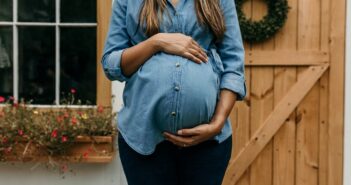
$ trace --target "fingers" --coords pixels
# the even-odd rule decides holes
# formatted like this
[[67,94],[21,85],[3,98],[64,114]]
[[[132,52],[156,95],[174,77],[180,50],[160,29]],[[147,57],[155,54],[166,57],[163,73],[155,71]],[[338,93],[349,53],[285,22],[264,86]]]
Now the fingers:
[[195,57],[199,60],[198,61],[202,62],[206,62],[207,60],[206,56],[203,55],[195,49],[193,48],[189,48],[189,53],[190,53]]
[[192,128],[188,129],[184,129],[178,130],[177,134],[183,136],[189,136],[198,135],[199,133],[199,131],[195,128]]
[[187,51],[183,54],[184,56],[184,57],[188,58],[190,60],[194,61],[196,63],[201,64],[202,63],[201,59],[200,59],[192,54],[192,53]]
[[206,59],[205,61],[207,61],[207,58],[208,58],[206,53],[202,47],[195,41],[193,39],[191,40],[193,45],[198,52]]
[[187,36],[187,40],[188,38],[186,49],[185,47],[183,55],[187,58],[199,64],[203,62],[207,62],[208,60],[207,54],[206,53],[198,43],[191,38],[192,37]]
[[193,55],[197,57],[202,61],[207,62],[208,58],[206,53],[205,52],[197,42],[192,39],[191,40],[190,51],[191,51]]
[[199,59],[203,62],[207,62],[207,58],[206,54],[203,54],[203,52],[199,52],[199,48],[197,46],[193,46],[195,47],[189,48],[189,50],[190,52]]
[[196,137],[186,137],[178,136],[165,132],[164,131],[164,135],[166,139],[177,145],[182,147],[186,147],[194,145],[196,145]]

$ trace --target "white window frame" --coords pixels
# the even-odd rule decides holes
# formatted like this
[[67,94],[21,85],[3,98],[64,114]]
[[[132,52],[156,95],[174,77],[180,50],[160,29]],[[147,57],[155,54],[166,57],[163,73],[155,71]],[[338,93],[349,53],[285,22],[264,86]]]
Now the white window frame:
[[[19,46],[18,35],[18,26],[34,26],[39,27],[46,26],[55,27],[55,105],[34,105],[32,106],[43,108],[49,108],[56,107],[54,108],[67,107],[59,105],[60,97],[60,37],[60,28],[65,27],[83,27],[81,28],[93,27],[97,28],[97,23],[61,23],[60,16],[60,8],[61,0],[55,0],[55,22],[18,22],[18,0],[13,0],[13,13],[12,11],[13,17],[12,21],[0,21],[0,27],[7,26],[12,26],[12,30],[13,36],[12,40],[13,46],[13,59],[12,57],[13,64],[13,97],[17,100],[19,99],[18,84],[19,74],[18,44]],[[84,106],[72,105],[73,106],[68,106],[73,108],[95,107],[95,105],[92,106],[88,105]]]

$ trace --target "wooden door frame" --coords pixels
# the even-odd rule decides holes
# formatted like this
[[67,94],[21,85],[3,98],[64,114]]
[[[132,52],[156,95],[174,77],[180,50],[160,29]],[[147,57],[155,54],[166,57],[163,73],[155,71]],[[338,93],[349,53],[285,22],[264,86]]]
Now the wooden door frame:
[[345,111],[344,134],[344,167],[343,184],[346,185],[351,184],[351,176],[349,175],[351,171],[351,3],[348,3],[347,8],[347,13],[346,40],[346,51],[345,84]]
[[[98,0],[98,44],[99,42],[98,49],[98,58],[97,60],[99,68],[98,69],[98,91],[97,89],[99,99],[98,100],[99,103],[105,105],[111,105],[114,112],[118,112],[122,108],[123,104],[123,99],[122,99],[125,82],[122,83],[117,81],[112,82],[107,79],[103,73],[100,61],[106,35],[109,24],[109,21],[112,9],[112,4],[114,0]],[[113,99],[111,99],[113,95]]]
[[111,81],[108,80],[105,75],[102,68],[101,61],[104,46],[107,33],[109,26],[109,22],[111,14],[112,8],[112,0],[97,0],[97,90],[96,88],[97,96],[97,100],[96,100],[98,105],[110,106],[111,104]]
[[[101,60],[103,50],[109,26],[110,18],[112,10],[112,6],[113,0],[97,0],[97,67],[97,105],[112,106],[114,112],[119,111],[122,106],[123,101],[122,99],[122,95],[124,88],[124,83],[116,82],[112,82],[107,79],[102,69]],[[114,97],[112,100],[112,96]]]

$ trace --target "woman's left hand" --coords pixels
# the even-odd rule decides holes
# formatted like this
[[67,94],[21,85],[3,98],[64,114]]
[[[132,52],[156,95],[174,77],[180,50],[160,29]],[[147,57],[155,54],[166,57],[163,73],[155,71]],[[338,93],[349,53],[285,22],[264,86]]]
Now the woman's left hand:
[[221,89],[220,94],[220,100],[216,105],[216,109],[214,114],[210,122],[198,125],[192,128],[178,130],[177,134],[167,133],[169,132],[163,132],[164,137],[176,145],[183,147],[193,146],[211,138],[216,135],[220,133],[220,132],[224,126],[225,122],[229,115],[235,103],[237,96],[235,92],[234,94],[231,90],[225,89]]
[[209,139],[218,134],[221,130],[221,126],[218,125],[220,124],[215,124],[210,122],[210,123],[201,124],[195,127],[191,128],[178,130],[177,135],[172,134],[168,132],[163,132],[164,138],[170,141],[174,144],[182,147],[186,147],[196,145],[204,141]]

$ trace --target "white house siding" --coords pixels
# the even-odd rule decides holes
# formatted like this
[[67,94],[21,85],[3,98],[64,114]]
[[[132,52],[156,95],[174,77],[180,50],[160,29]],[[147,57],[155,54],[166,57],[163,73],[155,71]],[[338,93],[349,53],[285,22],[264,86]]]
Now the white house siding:
[[[46,169],[44,165],[35,166],[36,163],[18,163],[14,165],[8,164],[0,163],[0,185],[127,185],[124,173],[121,165],[119,156],[117,151],[116,157],[114,161],[108,164],[72,164],[68,165],[77,173],[74,174],[67,172],[64,178],[56,172],[50,171]],[[122,94],[124,86],[124,83],[113,82],[112,88],[112,92],[115,97],[115,99],[113,103],[115,111],[120,110],[122,103]],[[31,168],[36,167],[33,169]]]

